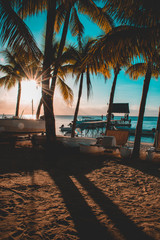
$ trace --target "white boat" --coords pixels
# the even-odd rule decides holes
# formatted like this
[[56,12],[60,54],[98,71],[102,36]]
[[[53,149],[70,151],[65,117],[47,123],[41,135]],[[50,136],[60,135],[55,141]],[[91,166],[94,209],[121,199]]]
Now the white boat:
[[37,133],[41,133],[45,132],[45,121],[41,119],[36,120],[32,119],[17,118],[15,117],[9,118],[3,117],[5,118],[0,119],[0,136],[17,135],[21,136],[26,135]]

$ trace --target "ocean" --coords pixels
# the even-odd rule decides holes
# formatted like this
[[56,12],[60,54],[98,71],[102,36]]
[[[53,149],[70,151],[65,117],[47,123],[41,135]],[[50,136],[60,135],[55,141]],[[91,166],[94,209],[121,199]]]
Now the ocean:
[[[69,115],[57,115],[55,116],[56,124],[56,134],[59,135],[63,135],[63,134],[60,129],[60,127],[61,125],[68,126],[68,125],[72,120],[73,122],[73,116]],[[148,116],[150,117],[145,116],[144,118],[143,125],[143,129],[147,130],[151,130],[155,128],[156,129],[158,117],[154,117]],[[129,119],[131,119],[131,128],[136,128],[137,122],[138,117],[134,116],[129,116]],[[152,143],[154,142],[154,137],[142,137],[141,140],[141,142],[145,142]],[[97,119],[101,119],[101,116],[96,116],[97,115],[93,116],[84,116],[87,117],[91,117]],[[25,115],[22,117],[27,118],[35,118],[35,116],[29,115]],[[120,120],[122,116],[114,116],[115,121],[116,120]],[[132,141],[134,141],[134,136],[129,136],[129,140]],[[81,119],[82,117],[83,116],[78,116],[78,119]],[[7,115],[7,117],[11,117],[13,115]],[[2,115],[0,115],[0,118],[2,118]],[[105,120],[105,116],[103,119]]]
[[[69,115],[58,115],[55,117],[56,121],[56,133],[61,135],[62,133],[59,128],[62,124],[65,126],[66,126],[73,120],[73,116]],[[151,130],[157,127],[157,123],[158,117],[154,117],[148,116],[150,117],[145,116],[143,122],[143,129],[147,130]],[[129,119],[131,119],[131,128],[136,128],[138,117],[134,116],[130,116]],[[141,140],[141,142],[153,143],[154,141],[154,137],[142,137]],[[93,116],[84,116],[87,117],[91,117],[97,119],[101,119],[101,116],[96,116],[97,115]],[[122,116],[114,116],[115,121],[116,120],[120,120]],[[132,141],[134,141],[134,136],[129,136],[129,140]],[[83,117],[81,116],[77,117],[80,119]],[[104,120],[106,119],[104,118],[103,118]]]

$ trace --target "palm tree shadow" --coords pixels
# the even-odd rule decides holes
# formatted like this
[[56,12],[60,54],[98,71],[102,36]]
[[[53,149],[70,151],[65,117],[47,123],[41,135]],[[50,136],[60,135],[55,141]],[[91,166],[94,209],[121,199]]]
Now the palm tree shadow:
[[[70,177],[71,175],[75,177],[82,186],[88,193],[89,195],[94,201],[112,221],[121,234],[127,239],[147,239],[145,240],[153,239],[145,233],[127,216],[119,209],[117,205],[112,202],[109,198],[88,179],[85,175],[92,170],[103,166],[103,157],[101,162],[99,158],[79,155],[80,156],[76,156],[75,163],[68,163],[65,155],[65,162],[59,164],[58,167],[52,166],[50,165],[47,170],[50,175],[55,183],[58,187],[61,192],[63,198],[67,208],[74,222],[76,228],[81,239],[116,239],[108,229],[100,223],[83,197],[73,182]],[[83,161],[78,161],[82,158],[83,156]],[[74,157],[72,154],[72,160]],[[86,162],[89,164],[86,166]]]
[[[74,222],[76,228],[81,239],[116,239],[107,228],[98,221],[98,220],[69,176],[74,176],[87,192],[94,201],[112,221],[119,230],[122,235],[127,239],[153,239],[146,234],[127,216],[99,189],[90,181],[84,175],[96,169],[101,169],[104,165],[104,160],[106,165],[110,158],[101,158],[97,156],[88,156],[71,152],[59,151],[55,152],[53,161],[47,161],[48,157],[42,152],[36,152],[26,149],[18,149],[7,155],[6,160],[4,157],[2,164],[3,168],[1,173],[23,171],[27,173],[29,172],[32,178],[32,184],[34,190],[34,176],[33,174],[34,170],[40,169],[47,170],[53,180],[60,190],[67,208]],[[9,167],[9,165],[14,156],[14,152],[17,158]],[[30,205],[30,209],[36,209],[31,200]]]
[[120,232],[125,238],[126,239],[149,239],[154,239],[145,233],[128,217],[122,212],[116,204],[115,204],[98,188],[84,175],[77,175],[75,176],[79,182],[86,190],[90,196],[100,207],[103,211],[113,222],[116,228],[118,228]]
[[151,176],[153,176],[159,178],[160,178],[160,164],[158,163],[149,162],[145,161],[147,162],[141,160],[133,161],[123,161],[120,159],[121,160],[117,160],[116,163],[119,164],[127,166],[133,168],[142,172]]
[[76,228],[78,232],[80,239],[114,239],[111,235],[107,229],[107,228],[100,224],[96,217],[91,210],[83,198],[81,194],[68,175],[62,171],[55,169],[49,171],[50,176],[51,176],[61,192],[63,198],[66,206],[74,222]]

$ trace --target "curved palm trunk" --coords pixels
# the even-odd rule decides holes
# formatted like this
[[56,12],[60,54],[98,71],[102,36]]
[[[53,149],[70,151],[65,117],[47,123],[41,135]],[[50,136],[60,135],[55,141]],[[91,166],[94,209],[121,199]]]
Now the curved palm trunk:
[[79,89],[78,98],[76,108],[75,110],[73,123],[71,137],[74,137],[75,135],[76,123],[79,110],[80,101],[82,93],[83,81],[83,74],[82,72],[81,77]]
[[47,142],[49,146],[54,139],[55,141],[56,136],[55,127],[55,119],[53,111],[53,96],[50,90],[49,89],[50,75],[51,55],[52,44],[54,29],[55,18],[56,12],[56,0],[48,0],[47,22],[46,30],[45,45],[44,57],[43,68],[42,93],[45,119],[46,130]]
[[18,81],[18,91],[17,98],[16,111],[15,116],[18,117],[19,115],[19,108],[20,104],[21,92],[21,81]]
[[114,97],[117,80],[117,77],[120,71],[120,68],[118,67],[114,69],[114,78],[111,91],[110,96],[110,98],[109,105],[107,118],[106,131],[110,129],[111,120],[112,108]]
[[143,120],[145,109],[146,102],[147,96],[148,91],[151,78],[151,72],[152,74],[151,66],[151,62],[148,62],[148,65],[146,75],[144,80],[142,96],[140,106],[138,119],[137,124],[135,136],[135,138],[133,150],[131,157],[131,159],[135,159],[139,158],[140,150],[140,145],[142,130]]
[[[159,113],[157,122],[156,133],[159,133],[160,131],[160,106],[159,109]],[[158,134],[155,134],[155,137],[153,146],[155,147],[156,145],[156,135]]]
[[58,74],[59,62],[60,58],[62,55],[62,54],[65,44],[68,28],[70,16],[71,9],[71,5],[70,7],[66,14],[63,30],[61,39],[57,55],[57,59],[54,67],[54,71],[52,79],[51,87],[52,93],[53,91],[53,97],[54,95],[55,88],[57,75]]
[[43,98],[41,97],[37,110],[36,115],[36,119],[39,119],[41,109],[43,102]]

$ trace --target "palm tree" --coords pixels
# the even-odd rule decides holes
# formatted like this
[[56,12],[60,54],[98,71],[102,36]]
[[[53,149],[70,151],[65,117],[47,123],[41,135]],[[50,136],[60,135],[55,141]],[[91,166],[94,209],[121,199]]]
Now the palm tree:
[[121,69],[119,65],[117,64],[114,68],[114,79],[112,85],[110,96],[109,103],[107,118],[106,131],[106,133],[109,128],[110,130],[111,117],[112,113],[112,109],[114,98],[115,91],[116,87],[117,79],[119,73]]
[[[25,16],[25,11],[28,14],[33,14],[39,10],[43,11],[44,8],[47,9],[47,15],[46,34],[45,49],[44,56],[43,69],[44,75],[43,73],[42,93],[44,104],[44,111],[46,123],[46,127],[47,139],[49,141],[55,139],[55,120],[53,110],[53,97],[58,69],[59,59],[62,53],[65,42],[68,26],[70,15],[71,9],[75,3],[77,4],[79,12],[80,11],[84,14],[90,14],[93,20],[100,24],[101,24],[103,19],[102,15],[105,15],[105,19],[107,15],[102,11],[105,14],[100,14],[100,7],[99,11],[94,1],[90,0],[85,1],[75,0],[64,1],[66,14],[64,29],[61,41],[57,58],[57,62],[55,68],[51,85],[51,89],[49,88],[50,84],[50,67],[51,63],[50,60],[51,44],[53,36],[55,19],[56,3],[62,2],[57,0],[49,0],[44,5],[43,1],[36,1],[32,4],[33,1],[22,1],[23,16]],[[82,27],[79,23],[78,28],[77,28],[75,24],[71,31],[77,32],[77,29],[82,29]],[[74,14],[74,17],[77,22],[80,23],[77,19],[78,15]],[[93,9],[97,9],[94,15],[93,13]],[[107,25],[103,23],[103,27],[106,28]],[[77,8],[74,8],[74,13]],[[107,18],[110,19],[112,18]]]
[[69,1],[66,1],[65,4],[59,5],[61,6],[57,9],[56,24],[56,29],[58,33],[61,24],[64,20],[64,23],[62,35],[61,39],[57,56],[57,60],[55,63],[54,73],[53,75],[51,88],[54,94],[55,83],[58,70],[59,60],[62,54],[65,44],[68,28],[69,26],[73,36],[77,36],[78,34],[78,43],[80,47],[81,45],[81,41],[84,30],[84,28],[79,18],[77,10],[77,8],[80,13],[86,14],[102,29],[106,32],[108,32],[114,25],[113,21],[109,15],[105,12],[103,8],[97,7],[97,5],[93,2],[95,1],[87,0],[86,1],[80,0],[73,0]]
[[63,3],[57,10],[56,23],[56,29],[59,30],[60,26],[61,25],[59,24],[63,22],[63,16],[65,16],[64,18],[64,24],[58,52],[57,57],[57,59],[55,63],[51,86],[51,91],[54,97],[54,94],[59,65],[60,60],[65,44],[67,34],[69,25],[72,35],[74,36],[78,35],[78,42],[80,47],[81,45],[81,39],[83,32],[83,26],[79,19],[77,11],[78,8],[78,11],[84,14],[85,13],[86,14],[103,29],[106,31],[110,30],[113,24],[113,22],[111,18],[104,12],[102,8],[98,8],[94,2],[95,1],[88,0],[84,1],[80,0],[72,0],[70,1],[66,1],[64,5]]
[[[146,52],[144,53],[147,54],[147,51],[144,51],[147,49],[145,40],[144,42],[143,35],[149,36],[148,35],[148,33],[145,28],[143,28],[139,29],[135,27],[125,26],[121,26],[119,27],[113,28],[111,31],[104,35],[99,38],[95,43],[91,49],[88,59],[90,58],[94,58],[96,59],[94,60],[99,62],[99,64],[104,64],[104,62],[108,65],[114,69],[114,78],[110,95],[110,96],[107,121],[106,130],[107,131],[110,127],[111,114],[115,91],[117,81],[117,77],[122,67],[126,66],[134,57],[135,56],[140,56],[140,53]],[[140,43],[144,44],[143,45],[143,49],[141,44]]]
[[[65,102],[70,105],[72,103],[73,99],[73,93],[71,89],[65,82],[66,76],[66,72],[63,70],[65,65],[64,66],[65,62],[63,60],[63,54],[59,62],[59,66],[57,78],[56,85],[57,86],[59,87],[60,91]],[[57,55],[59,44],[55,39],[53,39],[52,48],[51,52],[52,50],[51,63],[52,61],[51,68],[51,74],[50,72],[51,77],[53,76],[55,63],[57,58]],[[38,119],[40,114],[41,108],[43,104],[43,97],[41,97],[37,110],[36,114],[36,118]],[[41,65],[41,70],[39,74],[41,78],[42,76],[42,67]],[[42,79],[39,79],[39,82],[42,82]],[[43,61],[43,59],[40,61],[39,62]]]
[[143,88],[142,96],[140,106],[138,119],[137,123],[134,147],[132,154],[132,159],[139,157],[140,143],[140,135],[142,131],[142,123],[145,109],[145,105],[151,77],[153,69],[153,60],[155,52],[155,46],[158,45],[159,47],[159,32],[160,12],[158,6],[160,5],[158,0],[154,1],[154,5],[144,0],[140,1],[123,0],[125,1],[106,0],[106,10],[119,21],[122,23],[126,23],[135,26],[148,29],[150,33],[147,37],[143,36],[144,40],[143,41],[147,47],[142,46],[143,51],[141,51],[142,55],[146,60],[146,51],[147,53],[147,67]]
[[21,54],[18,54],[12,51],[12,53],[10,50],[6,49],[6,50],[2,52],[5,58],[5,60],[7,64],[3,65],[1,63],[0,67],[0,71],[1,71],[6,74],[6,75],[0,78],[0,86],[8,87],[6,88],[9,89],[13,87],[18,83],[18,90],[17,99],[15,116],[18,117],[19,115],[19,110],[21,94],[21,84],[22,80],[31,77],[30,74],[31,73],[30,68],[32,68],[32,61],[31,61],[27,58],[29,57],[26,52],[21,50]]
[[86,42],[82,44],[81,47],[75,47],[71,46],[66,52],[66,59],[71,63],[66,66],[67,71],[73,73],[73,76],[76,75],[75,83],[77,84],[79,81],[79,86],[78,97],[74,115],[73,122],[71,137],[74,137],[75,135],[75,131],[77,118],[79,110],[80,102],[82,94],[82,93],[83,84],[86,77],[87,89],[87,98],[89,98],[91,91],[92,87],[91,83],[90,74],[96,73],[97,75],[98,71],[97,69],[95,66],[93,61],[84,62],[84,60],[89,51],[92,44],[93,44],[94,40],[89,40]]
[[[49,142],[55,138],[55,120],[53,114],[53,100],[52,95],[49,88],[50,84],[50,69],[51,61],[50,59],[52,46],[52,42],[54,30],[54,26],[56,13],[56,6],[59,0],[48,0],[44,2],[40,0],[36,1],[32,0],[24,1],[26,0],[0,0],[0,20],[1,38],[3,43],[7,42],[10,47],[16,49],[20,46],[25,49],[32,53],[39,59],[41,52],[37,46],[31,33],[26,25],[22,19],[29,15],[37,14],[39,12],[46,10],[47,12],[46,34],[45,43],[44,57],[43,64],[43,74],[42,89],[42,93],[44,101],[44,110],[46,127],[47,141]],[[19,9],[19,17],[17,13]]]
[[140,63],[133,65],[125,72],[129,74],[130,77],[134,78],[132,79],[136,79],[140,76],[145,76],[143,87],[142,95],[141,100],[139,111],[138,119],[137,124],[135,137],[134,146],[131,158],[133,159],[137,159],[139,157],[140,149],[140,145],[142,130],[143,119],[144,115],[146,102],[151,78],[152,77],[158,78],[158,77],[160,73],[160,69],[159,62],[160,58],[159,54],[155,51],[153,58],[148,60],[148,62]]

